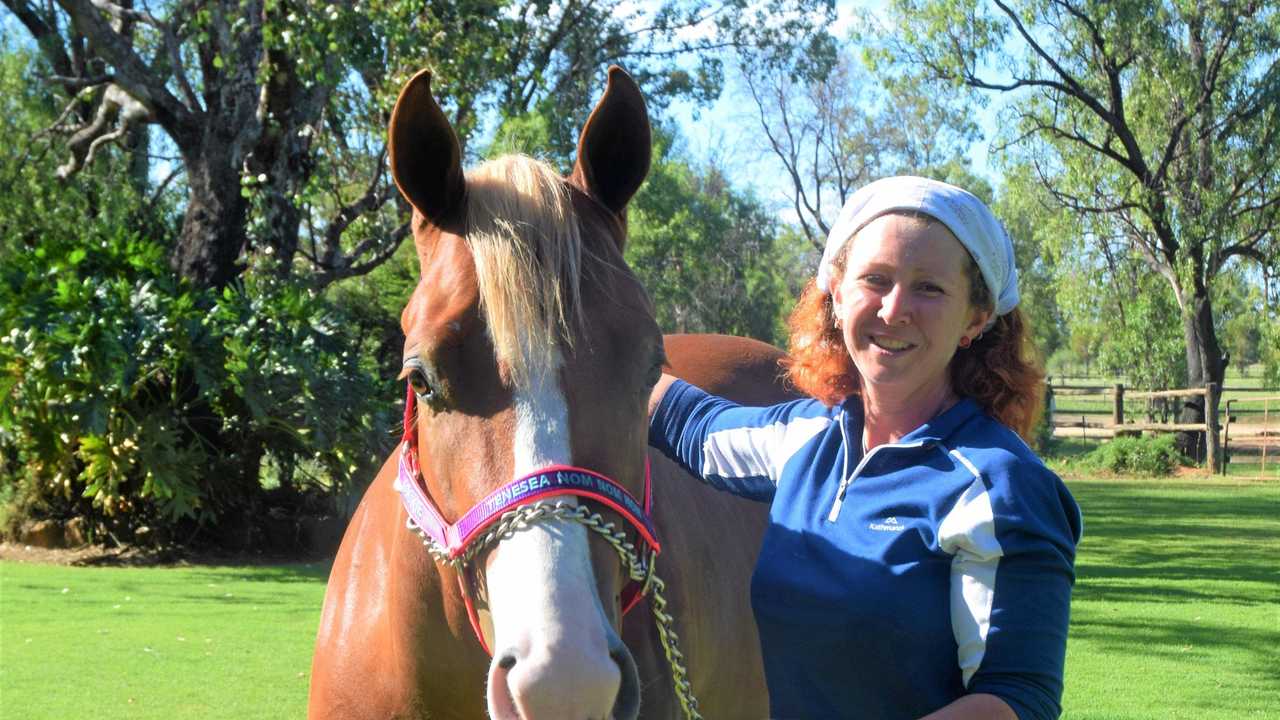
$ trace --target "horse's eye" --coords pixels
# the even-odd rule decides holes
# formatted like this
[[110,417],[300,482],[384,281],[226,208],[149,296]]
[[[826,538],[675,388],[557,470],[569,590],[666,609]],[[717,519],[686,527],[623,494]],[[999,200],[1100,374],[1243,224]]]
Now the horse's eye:
[[421,369],[413,368],[408,374],[407,379],[414,392],[420,400],[428,401],[432,399],[434,395],[434,391],[427,379],[426,375]]

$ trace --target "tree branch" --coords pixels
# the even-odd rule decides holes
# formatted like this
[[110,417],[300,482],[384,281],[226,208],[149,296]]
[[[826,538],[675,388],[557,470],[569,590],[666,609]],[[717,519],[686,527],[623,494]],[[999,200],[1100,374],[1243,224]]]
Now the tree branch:
[[190,134],[193,124],[191,111],[169,92],[164,83],[136,53],[130,42],[113,30],[90,0],[58,0],[59,5],[67,12],[77,30],[93,43],[95,50],[116,69],[116,83],[130,95],[152,109],[158,121],[167,128],[177,144]]

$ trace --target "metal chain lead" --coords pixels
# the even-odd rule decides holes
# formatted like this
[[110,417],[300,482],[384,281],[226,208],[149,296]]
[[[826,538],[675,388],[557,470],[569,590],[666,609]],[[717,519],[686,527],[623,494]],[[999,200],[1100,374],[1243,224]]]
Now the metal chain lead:
[[625,533],[586,506],[556,502],[548,504],[523,505],[506,512],[483,534],[470,543],[459,557],[452,557],[409,518],[405,525],[423,538],[423,544],[435,559],[460,571],[483,549],[539,522],[562,520],[577,522],[600,535],[614,548],[632,580],[645,584],[642,592],[648,593],[660,640],[671,671],[675,693],[687,720],[703,720],[688,677],[683,653],[679,650],[679,637],[674,629],[674,618],[666,611],[667,602],[664,596],[665,584],[656,574],[653,565],[656,558],[652,556],[646,564]]

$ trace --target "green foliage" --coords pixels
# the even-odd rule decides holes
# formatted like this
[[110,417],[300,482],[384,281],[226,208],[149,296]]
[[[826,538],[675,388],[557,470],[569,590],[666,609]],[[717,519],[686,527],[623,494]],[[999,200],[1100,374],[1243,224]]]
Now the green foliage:
[[1131,288],[1117,288],[1118,293],[1109,298],[1113,303],[1099,303],[1104,310],[1099,316],[1102,340],[1097,350],[1097,362],[1104,372],[1127,380],[1128,384],[1140,389],[1174,388],[1184,385],[1187,376],[1185,346],[1179,309],[1163,285],[1163,279],[1145,273],[1136,279]]
[[1188,463],[1177,447],[1176,436],[1172,434],[1161,434],[1153,436],[1137,437],[1126,436],[1118,437],[1101,445],[1080,460],[1080,464],[1085,468],[1122,475],[1158,477],[1169,476],[1177,468]]
[[[242,280],[219,293],[195,289],[175,279],[166,258],[178,225],[173,207],[163,196],[143,197],[135,185],[118,181],[128,155],[105,147],[103,159],[63,183],[52,180],[57,159],[43,140],[0,147],[0,264],[0,493],[6,530],[28,517],[87,517],[97,537],[129,542],[145,526],[152,541],[184,540],[201,528],[221,533],[220,523],[254,525],[270,508],[322,512],[370,477],[393,440],[398,395],[379,360],[387,349],[386,330],[404,300],[369,302],[375,295],[317,291],[282,277],[266,256],[258,256]],[[59,112],[49,93],[27,79],[29,54],[15,50],[0,54],[0,121],[7,137],[33,137]],[[404,282],[386,284],[390,291],[402,292]]]
[[715,332],[748,336],[779,344],[785,337],[779,324],[790,293],[779,270],[778,224],[753,197],[733,190],[717,169],[699,170],[672,148],[671,138],[658,131],[649,177],[628,210],[629,238],[626,259],[652,296],[660,327],[667,332]]
[[298,490],[314,484],[348,490],[357,479],[370,477],[390,439],[385,430],[394,425],[394,394],[380,379],[382,369],[369,364],[340,310],[310,292],[269,275],[249,275],[244,284],[215,298],[171,284],[159,245],[103,227],[100,235],[46,234],[40,247],[19,254],[0,270],[0,321],[9,330],[0,343],[0,453],[6,462],[4,477],[21,488],[13,500],[25,506],[22,514],[85,515],[98,518],[120,536],[145,525],[167,527],[208,523],[226,514],[242,512],[260,500],[259,466],[266,459],[274,472],[273,482]]
[[1236,265],[1223,272],[1216,280],[1214,289],[1217,330],[1226,358],[1243,376],[1250,365],[1261,362],[1266,351],[1260,344],[1268,321],[1262,284],[1247,271],[1251,269]]
[[1053,300],[1068,329],[1067,346],[1074,361],[1085,366],[1086,370],[1123,378],[1128,385],[1140,389],[1158,389],[1182,387],[1186,384],[1186,353],[1181,312],[1162,277],[1151,272],[1142,260],[1116,253],[1114,248],[1081,234],[1063,233],[1046,244],[1051,263],[1055,296]]
[[1263,364],[1263,386],[1274,388],[1280,388],[1280,319],[1270,318],[1265,318],[1261,321],[1259,346],[1260,350],[1260,358]]
[[1043,358],[1051,358],[1067,343],[1065,322],[1055,292],[1056,275],[1052,249],[1063,247],[1064,238],[1070,231],[1069,219],[1061,209],[1055,209],[1026,166],[1006,167],[1001,193],[993,208],[1012,239],[1019,276],[1020,308],[1030,326],[1034,345]]
[[106,515],[135,510],[132,501],[144,502],[150,512],[138,512],[140,524],[151,514],[170,519],[204,516],[196,483],[208,460],[203,448],[179,440],[180,379],[185,356],[202,354],[201,314],[192,295],[166,284],[162,248],[126,232],[91,224],[80,237],[47,233],[40,246],[17,254],[0,269],[0,325],[10,330],[0,341],[0,394],[6,399],[0,414],[0,446],[9,465],[4,474],[25,484],[24,499],[77,508],[82,497]]
[[[1154,322],[1146,328],[1155,336],[1156,372],[1141,370],[1135,337],[1108,364],[1146,375],[1149,382],[1197,386],[1221,378],[1219,330],[1233,331],[1226,345],[1244,349],[1250,341],[1244,327],[1225,328],[1217,317],[1223,288],[1216,278],[1240,262],[1274,267],[1279,249],[1274,231],[1279,205],[1280,156],[1274,150],[1280,127],[1280,9],[1274,3],[1125,0],[1102,3],[990,2],[979,0],[893,0],[875,56],[944,91],[967,87],[979,102],[1001,97],[999,147],[1012,162],[1030,169],[1054,207],[1070,213],[1077,222],[1071,233],[1094,247],[1094,264],[1084,269],[1095,289],[1130,288],[1132,294],[1162,292],[1164,309],[1152,305],[1127,314]],[[1174,382],[1163,339],[1166,327],[1182,332],[1183,375]],[[1099,351],[1112,346],[1114,326],[1101,329]],[[1134,277],[1157,274],[1162,280],[1139,287]],[[1107,309],[1112,314],[1128,311],[1127,301]],[[1170,317],[1166,309],[1176,305],[1187,315]]]
[[363,343],[367,336],[357,320],[313,291],[266,273],[245,275],[243,286],[226,289],[207,317],[206,327],[223,348],[219,363],[202,381],[202,393],[221,420],[221,434],[232,441],[232,455],[251,460],[254,452],[262,453],[276,471],[275,481],[287,485],[318,483],[347,490],[361,478],[371,478],[393,439],[389,431],[396,424],[395,391]]

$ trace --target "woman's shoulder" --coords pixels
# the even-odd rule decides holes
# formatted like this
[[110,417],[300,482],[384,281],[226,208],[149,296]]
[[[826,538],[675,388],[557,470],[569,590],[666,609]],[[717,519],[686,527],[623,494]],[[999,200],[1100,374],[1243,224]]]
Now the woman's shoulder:
[[963,456],[971,472],[981,477],[989,495],[993,510],[998,518],[1004,516],[1006,524],[1012,518],[1019,518],[1024,522],[1039,524],[1048,520],[1067,531],[1078,540],[1082,530],[1081,514],[1078,505],[1063,480],[1012,430],[988,415],[980,413],[957,434],[953,451]]
[[688,412],[700,406],[716,406],[720,409],[732,409],[775,419],[796,419],[821,417],[836,418],[843,410],[842,405],[828,406],[813,398],[807,396],[786,400],[770,405],[745,405],[737,403],[733,399],[716,395],[678,378],[668,389],[662,404],[667,412]]
[[1036,452],[1014,431],[990,415],[979,411],[958,429],[948,444],[954,450],[961,452],[984,473],[1029,473],[1057,479],[1057,475],[1050,470]]

